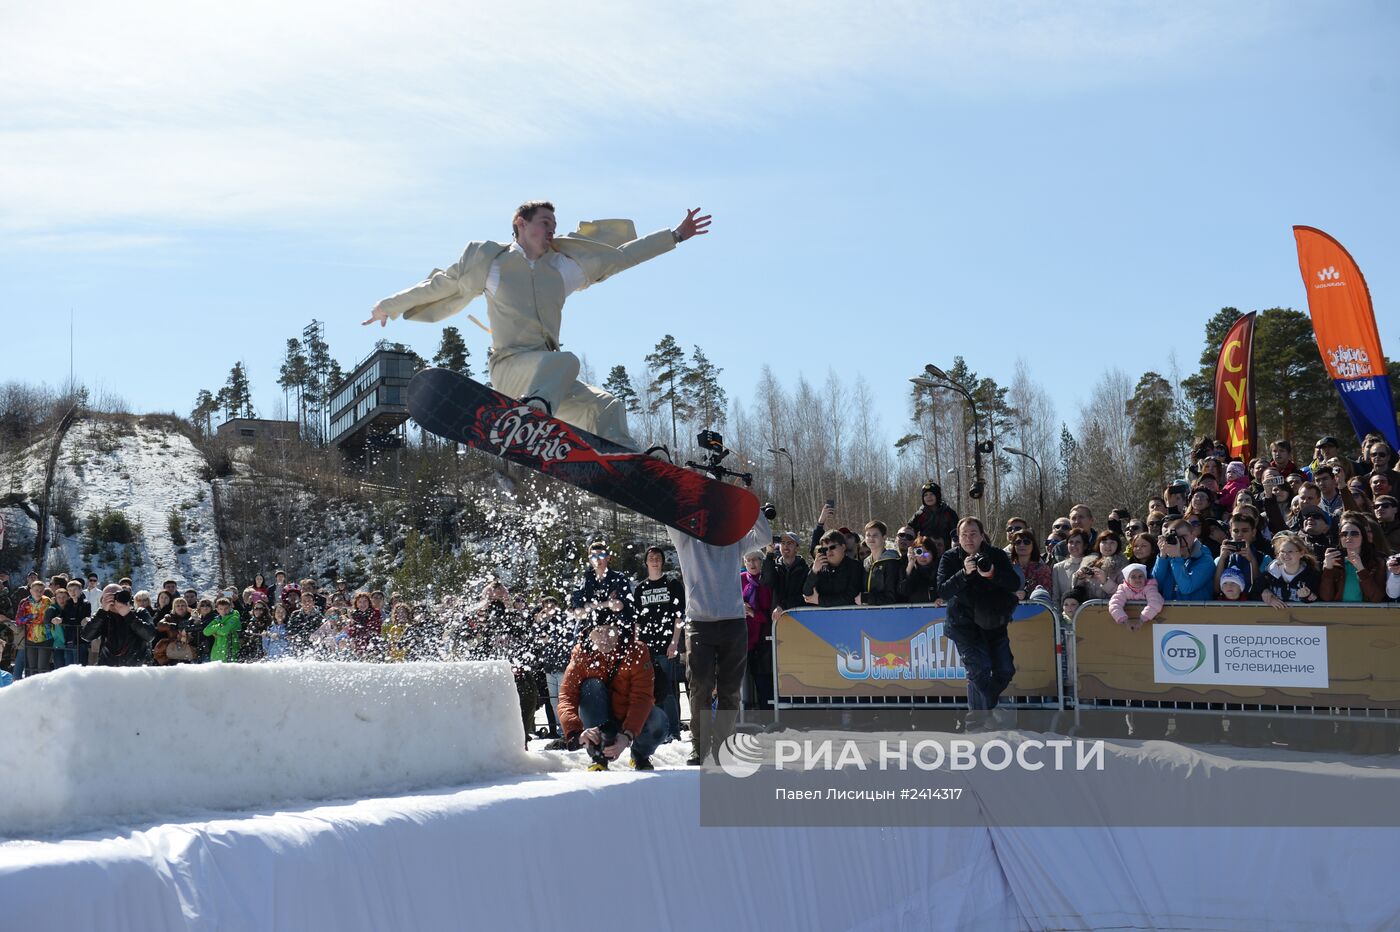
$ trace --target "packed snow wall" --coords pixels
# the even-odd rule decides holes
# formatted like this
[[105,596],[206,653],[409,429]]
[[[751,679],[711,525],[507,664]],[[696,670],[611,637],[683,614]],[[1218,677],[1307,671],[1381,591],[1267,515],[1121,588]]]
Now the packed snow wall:
[[0,783],[19,794],[14,804],[0,808],[0,835],[52,835],[121,820],[164,819],[183,813],[256,808],[287,800],[323,800],[462,783],[488,776],[540,769],[523,750],[521,715],[510,667],[504,662],[380,664],[289,662],[260,664],[208,664],[163,668],[68,667],[0,689],[0,715],[8,753],[0,756]]

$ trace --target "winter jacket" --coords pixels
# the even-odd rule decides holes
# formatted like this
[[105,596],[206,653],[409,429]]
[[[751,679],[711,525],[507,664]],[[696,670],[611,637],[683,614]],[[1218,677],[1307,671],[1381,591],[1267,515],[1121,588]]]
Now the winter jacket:
[[[1319,599],[1320,571],[1307,563],[1301,563],[1299,573],[1290,580],[1286,578],[1282,561],[1276,559],[1262,574],[1266,589],[1281,601],[1293,603],[1315,602]],[[1300,596],[1297,591],[1305,586],[1310,592],[1306,598]]]
[[228,615],[218,616],[206,625],[203,631],[204,636],[214,636],[214,643],[210,650],[209,657],[210,662],[232,662],[238,653],[239,645],[239,633],[242,626],[241,616],[235,611],[231,611]]
[[80,635],[83,640],[90,641],[101,638],[99,664],[109,666],[137,666],[144,663],[147,645],[155,639],[155,628],[133,610],[124,617],[108,610],[99,609],[83,626]]
[[[610,568],[601,578],[591,570],[585,574],[580,586],[571,593],[568,604],[571,609],[579,609],[590,603],[604,603],[615,597],[622,602],[622,609],[616,620],[626,625],[632,621],[635,607],[631,582],[625,575]],[[594,622],[600,621],[604,615],[611,616],[612,611],[602,610],[595,613]]]
[[[1356,574],[1359,583],[1361,595],[1360,602],[1375,603],[1387,601],[1386,590],[1386,580],[1387,570],[1383,560],[1373,558],[1373,562],[1357,572],[1352,567],[1350,571]],[[1321,571],[1319,599],[1324,602],[1337,602],[1344,601],[1345,584],[1350,564],[1344,560],[1342,565]]]
[[947,617],[952,623],[973,624],[982,629],[991,630],[1007,624],[1018,601],[1015,593],[1021,582],[1005,552],[984,540],[977,553],[990,559],[993,567],[992,578],[983,577],[979,571],[968,576],[963,564],[969,554],[957,543],[940,557],[937,575],[937,594],[947,602]]
[[531,642],[536,645],[536,662],[538,667],[548,673],[562,672],[566,667],[576,640],[573,635],[574,623],[565,612],[561,610],[550,613],[540,610],[531,619]]
[[1379,522],[1382,531],[1392,553],[1400,552],[1400,520],[1388,522]]
[[1013,561],[1013,567],[1022,579],[1022,584],[1020,588],[1028,599],[1036,587],[1042,587],[1048,592],[1053,592],[1054,585],[1052,567],[1041,561],[1034,561],[1024,566]]
[[1168,601],[1212,601],[1214,596],[1214,562],[1209,552],[1199,541],[1195,541],[1189,554],[1184,557],[1158,557],[1153,568],[1152,574],[1164,599]]
[[579,714],[579,698],[584,680],[595,678],[603,680],[609,689],[611,714],[620,724],[620,728],[635,736],[640,733],[654,705],[654,676],[650,654],[644,645],[635,640],[619,646],[610,657],[601,654],[587,641],[577,644],[574,648],[560,687],[557,709],[560,725],[566,736],[573,736],[582,732],[584,727]]
[[289,642],[287,634],[287,626],[283,624],[272,624],[261,637],[264,655],[269,659],[276,659],[285,655],[289,648]]
[[772,626],[773,591],[762,583],[761,576],[754,576],[746,570],[740,573],[741,588],[745,604],[751,609],[752,613],[746,617],[748,632],[747,650],[751,651],[765,638],[771,634]]
[[902,602],[906,604],[922,604],[931,603],[936,600],[936,579],[937,563],[932,561],[926,564],[921,564],[916,561],[913,570],[907,571],[900,583],[900,593]]
[[1147,605],[1143,610],[1140,617],[1142,623],[1148,623],[1159,614],[1165,603],[1154,578],[1148,577],[1142,589],[1136,589],[1126,580],[1118,586],[1109,601],[1109,613],[1116,623],[1123,624],[1130,622],[1125,608],[1126,603],[1146,601]]
[[819,607],[838,606],[847,606],[856,604],[856,598],[863,590],[864,574],[860,563],[849,557],[844,557],[840,564],[834,567],[829,565],[821,571],[809,571],[803,585],[803,595],[817,594]]
[[810,568],[806,560],[800,555],[795,556],[794,563],[790,566],[783,562],[780,553],[771,552],[765,556],[762,573],[762,581],[772,590],[774,606],[785,610],[804,605],[803,595],[803,587]]
[[289,615],[286,625],[290,642],[289,647],[293,650],[301,650],[311,645],[312,639],[322,624],[323,620],[322,613],[316,610],[304,611],[299,608]]
[[879,605],[898,604],[900,600],[899,586],[903,573],[904,563],[895,549],[888,549],[878,556],[872,555],[867,562],[861,600],[861,605]]
[[1054,564],[1051,569],[1052,575],[1052,584],[1051,591],[1053,604],[1057,606],[1061,605],[1065,594],[1078,583],[1074,580],[1074,575],[1080,568],[1086,557],[1075,558],[1068,557]]
[[382,617],[380,612],[372,608],[368,610],[355,610],[350,613],[350,623],[348,631],[352,646],[356,652],[363,655],[370,653],[380,634],[382,623]]
[[932,508],[922,505],[914,514],[908,523],[918,535],[926,536],[930,541],[936,541],[946,550],[951,544],[951,540],[959,520],[957,513],[941,501]]
[[1250,479],[1246,476],[1233,479],[1225,483],[1217,499],[1216,504],[1227,513],[1232,509],[1235,500],[1240,491],[1246,490],[1250,485]]

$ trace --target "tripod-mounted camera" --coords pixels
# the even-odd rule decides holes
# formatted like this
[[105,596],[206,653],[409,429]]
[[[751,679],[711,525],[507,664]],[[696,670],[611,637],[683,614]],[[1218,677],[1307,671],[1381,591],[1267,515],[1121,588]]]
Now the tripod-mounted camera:
[[741,479],[747,487],[751,487],[753,483],[753,474],[735,471],[722,466],[722,462],[731,452],[724,446],[722,437],[717,431],[703,430],[697,436],[697,442],[706,453],[704,463],[687,461],[685,466],[709,472],[716,480],[722,481],[729,476]]

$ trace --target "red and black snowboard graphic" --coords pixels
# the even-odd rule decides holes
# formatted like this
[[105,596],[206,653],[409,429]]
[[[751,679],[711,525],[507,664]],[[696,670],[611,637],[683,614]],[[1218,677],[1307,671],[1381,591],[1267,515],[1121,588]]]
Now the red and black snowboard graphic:
[[408,386],[408,408],[414,419],[426,430],[444,438],[516,462],[600,496],[710,544],[724,546],[740,540],[754,526],[760,508],[756,497],[745,489],[717,481],[698,472],[638,453],[554,418],[546,416],[471,379],[441,368],[429,368],[415,375]]

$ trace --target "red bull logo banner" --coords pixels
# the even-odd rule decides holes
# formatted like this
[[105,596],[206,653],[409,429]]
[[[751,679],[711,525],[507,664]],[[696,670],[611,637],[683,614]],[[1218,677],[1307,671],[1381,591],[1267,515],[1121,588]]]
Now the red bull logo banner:
[[1329,235],[1312,227],[1294,226],[1301,274],[1307,291],[1308,302],[1318,348],[1359,439],[1375,430],[1384,436],[1393,449],[1400,448],[1395,411],[1369,290],[1358,266],[1344,247]]
[[[947,634],[945,609],[928,605],[795,609],[774,620],[774,641],[778,696],[809,699],[842,696],[900,696],[954,700],[966,697],[966,673],[956,646]],[[1054,634],[1055,616],[1042,604],[1026,604],[1018,607],[1008,633],[1018,671],[1005,695],[1032,697],[1058,696],[1058,661]]]
[[1255,456],[1256,438],[1252,368],[1252,348],[1255,313],[1251,312],[1239,318],[1231,327],[1224,340],[1218,357],[1215,380],[1216,437],[1225,441],[1233,459],[1247,462]]
[[873,639],[862,630],[854,650],[838,650],[836,657],[837,672],[847,680],[965,680],[966,674],[958,656],[956,646],[945,635],[943,621],[931,623],[907,639],[896,641],[882,641]]

